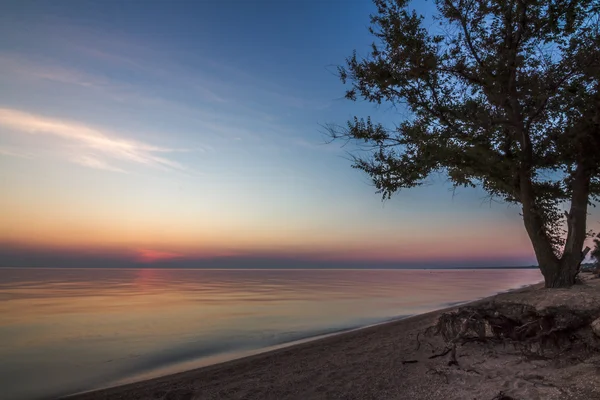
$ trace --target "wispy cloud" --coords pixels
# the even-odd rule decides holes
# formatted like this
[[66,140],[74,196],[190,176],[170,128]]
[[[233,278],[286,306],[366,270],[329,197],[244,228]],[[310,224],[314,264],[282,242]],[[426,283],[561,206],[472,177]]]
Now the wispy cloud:
[[[165,60],[157,54],[152,58],[147,57],[143,58],[137,58],[130,55],[126,55],[111,51],[103,50],[87,46],[74,46],[73,50],[91,58],[95,61],[119,70],[130,70],[135,72],[152,78],[152,81],[157,83],[166,87],[185,88],[187,92],[192,94],[197,98],[208,102],[225,103],[229,102],[223,95],[218,93],[223,87],[215,86],[214,81],[181,67],[179,64]],[[159,64],[155,61],[160,60]]]
[[77,155],[72,158],[71,161],[90,168],[105,170],[115,172],[126,173],[126,171],[122,169],[108,164],[104,161],[93,156],[87,155]]
[[33,59],[16,54],[0,52],[0,66],[6,73],[15,74],[29,78],[52,81],[60,83],[75,85],[86,87],[106,87],[111,85],[111,81],[105,78],[99,76],[86,73],[72,68],[68,68],[45,59],[41,60]]
[[[54,40],[61,39],[58,43],[53,43],[55,51],[64,55],[61,59],[47,60],[40,64],[42,68],[34,66],[31,71],[38,77],[65,83],[96,86],[96,82],[88,79],[89,75],[63,70],[58,63],[73,64],[68,61],[76,59],[78,65],[91,65],[117,71],[134,71],[137,75],[146,77],[146,84],[150,83],[163,91],[173,88],[177,91],[183,89],[196,100],[211,103],[240,105],[240,98],[252,98],[252,101],[264,102],[268,105],[275,101],[282,106],[295,109],[321,110],[330,106],[329,100],[306,97],[294,92],[293,88],[278,84],[267,77],[263,77],[215,59],[185,54],[169,48],[161,48],[138,42],[127,36],[107,36],[106,32],[97,32],[79,27],[62,27],[67,30],[60,30],[52,35]],[[4,56],[16,57],[18,65],[32,62],[12,53]],[[194,68],[189,67],[189,62],[179,62],[183,60],[193,60]]]
[[173,64],[169,70],[154,66],[148,61],[146,65],[141,61],[101,52],[90,48],[80,51],[85,55],[91,56],[89,61],[95,65],[100,65],[114,71],[134,71],[136,75],[145,77],[145,83],[143,87],[121,79],[110,78],[109,75],[84,69],[74,68],[63,60],[59,61],[47,58],[37,58],[16,53],[0,52],[0,69],[11,75],[21,77],[27,80],[47,81],[62,84],[79,86],[88,89],[99,90],[116,100],[124,102],[132,100],[151,100],[156,98],[156,93],[180,93],[184,91],[190,95],[193,100],[211,103],[227,103],[226,99],[214,90],[209,88],[211,81],[192,75]]
[[[126,55],[124,48],[106,50],[103,46],[85,47],[76,42],[69,45],[70,54],[77,54],[83,62],[75,64],[69,62],[69,58],[43,58],[11,52],[0,52],[0,69],[8,72],[8,79],[16,79],[20,82],[36,84],[46,82],[49,86],[42,86],[38,94],[69,86],[80,98],[113,106],[115,101],[123,105],[152,113],[158,113],[166,119],[186,126],[187,133],[192,132],[217,146],[226,146],[233,140],[247,143],[289,146],[296,136],[282,120],[282,113],[264,105],[273,101],[282,107],[309,108],[317,104],[292,96],[289,90],[267,81],[262,81],[243,71],[206,60],[207,70],[192,70],[177,63],[176,59],[169,61],[149,50],[142,50],[134,45]],[[139,80],[129,80],[121,78],[129,74],[109,74],[105,71],[132,71]],[[252,102],[241,101],[251,94]],[[223,81],[223,75],[233,77]],[[78,164],[89,165],[78,160]]]
[[[236,106],[230,105],[224,109],[219,107],[207,109],[194,103],[190,103],[177,98],[181,94],[191,94],[193,100],[204,100],[220,106],[228,101],[204,87],[197,76],[190,78],[182,71],[175,69],[171,71],[163,70],[115,55],[114,67],[118,70],[136,67],[136,76],[142,73],[153,86],[141,85],[111,78],[96,71],[92,72],[62,64],[51,59],[34,58],[14,53],[0,52],[0,70],[6,72],[4,79],[16,79],[25,83],[46,81],[61,86],[80,87],[79,97],[87,98],[92,95],[94,100],[106,100],[148,110],[157,110],[163,114],[174,116],[183,116],[187,119],[202,126],[207,132],[213,132],[222,138],[232,138],[239,137],[257,139],[257,135],[252,134],[245,128],[236,128],[235,124],[245,127],[250,119],[269,124],[277,119],[274,115],[241,105]],[[104,54],[102,57],[112,60],[113,56],[91,49],[87,49],[92,55]],[[99,57],[98,62],[106,61]]]
[[70,145],[71,152],[67,157],[69,161],[89,167],[120,172],[125,171],[109,163],[106,158],[118,161],[164,169],[184,171],[188,169],[178,162],[170,159],[161,154],[187,150],[184,149],[175,149],[151,145],[146,143],[121,138],[117,134],[76,122],[61,120],[7,108],[0,108],[0,125],[17,132],[23,133],[45,135],[62,139]]
[[3,155],[15,157],[30,159],[34,157],[29,153],[18,150],[19,149],[16,150],[12,148],[4,147],[0,147],[0,155]]

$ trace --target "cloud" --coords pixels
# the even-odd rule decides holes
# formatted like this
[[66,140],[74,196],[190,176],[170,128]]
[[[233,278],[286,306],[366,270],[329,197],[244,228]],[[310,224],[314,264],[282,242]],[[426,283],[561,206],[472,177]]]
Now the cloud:
[[[151,77],[153,81],[158,81],[170,86],[181,87],[207,101],[215,103],[235,103],[240,94],[240,88],[245,88],[255,102],[258,98],[257,93],[267,96],[285,106],[300,109],[312,109],[323,110],[330,106],[330,101],[318,101],[314,99],[309,99],[291,94],[291,88],[274,83],[272,79],[261,78],[242,69],[211,59],[203,58],[197,61],[200,65],[192,70],[175,61],[182,56],[167,49],[153,51],[120,38],[120,50],[115,48],[114,42],[106,43],[99,47],[90,47],[88,43],[70,45],[72,50],[96,61],[120,70],[129,70],[145,74]],[[167,53],[171,55],[170,59],[163,55]]]
[[80,156],[75,156],[70,160],[76,163],[87,167],[115,172],[126,173],[126,171],[120,168],[112,166],[101,160],[92,156],[86,155],[82,155]]
[[65,84],[76,85],[86,87],[92,87],[101,88],[111,86],[111,81],[103,77],[86,73],[82,71],[58,65],[47,59],[33,59],[16,54],[0,52],[0,67],[6,72],[29,78],[47,80]]
[[[220,86],[217,82],[198,75],[191,76],[175,64],[166,69],[153,66],[151,60],[144,63],[116,54],[106,53],[91,48],[84,50],[74,47],[78,51],[93,55],[94,66],[111,59],[110,66],[118,71],[130,69],[138,76],[144,77],[145,84],[138,84],[109,77],[101,73],[64,65],[66,60],[57,61],[47,58],[25,56],[20,54],[0,51],[0,70],[7,72],[3,78],[28,83],[50,82],[58,87],[65,86],[79,87],[82,98],[93,96],[94,100],[102,99],[125,104],[129,107],[140,107],[172,116],[182,116],[219,137],[226,138],[231,136],[258,139],[257,135],[250,133],[245,127],[249,120],[260,121],[269,124],[278,118],[274,115],[259,111],[241,104],[234,106],[230,104],[226,110],[218,107],[228,101],[209,89],[207,81],[213,86]],[[203,101],[218,106],[205,109],[194,102]],[[36,92],[43,94],[45,87]],[[189,95],[192,102],[184,100]],[[181,94],[185,94],[184,99],[180,98]],[[232,113],[232,106],[236,111]]]
[[[0,69],[11,75],[30,81],[46,81],[58,84],[77,86],[87,89],[95,90],[120,102],[141,101],[145,103],[156,101],[156,93],[170,92],[177,94],[185,90],[193,99],[210,103],[227,103],[226,99],[208,87],[212,81],[191,75],[174,64],[169,70],[153,66],[150,61],[145,64],[126,57],[102,52],[89,48],[81,51],[85,55],[92,56],[90,60],[96,68],[100,65],[109,71],[131,71],[145,78],[145,85],[141,87],[123,79],[110,78],[109,75],[88,69],[81,69],[70,66],[63,60],[58,61],[50,58],[25,56],[17,53],[0,52]],[[119,61],[107,62],[114,58]]]
[[[195,59],[197,66],[193,69],[178,61],[183,56],[169,49],[154,50],[134,44],[122,38],[109,42],[94,39],[95,46],[89,46],[90,39],[82,42],[76,38],[80,35],[73,33],[63,48],[71,54],[77,54],[77,61],[93,65],[96,70],[99,66],[106,70],[135,72],[139,76],[145,77],[145,85],[150,85],[162,92],[171,92],[176,96],[182,89],[196,100],[214,104],[243,106],[239,100],[244,97],[267,106],[274,101],[285,107],[306,110],[323,110],[330,106],[329,100],[308,98],[293,93],[293,89],[247,71],[212,59]],[[113,90],[131,86],[127,81],[110,79],[106,76],[91,73],[64,66],[71,65],[68,58],[58,59],[33,57],[5,51],[0,53],[0,64],[4,69],[38,79],[44,79],[60,83],[105,89],[111,85]]]
[[[258,80],[247,72],[205,60],[208,70],[191,70],[173,60],[167,61],[152,52],[143,51],[134,45],[130,50],[125,45],[121,51],[108,51],[100,47],[87,47],[73,43],[68,46],[72,53],[79,55],[80,59],[93,63],[86,69],[86,62],[78,63],[76,68],[65,59],[60,60],[0,51],[0,69],[7,71],[10,78],[36,85],[45,82],[57,87],[68,86],[78,91],[80,98],[91,98],[95,101],[119,102],[129,107],[163,115],[179,124],[183,121],[196,136],[201,136],[216,145],[228,146],[230,141],[243,141],[247,143],[277,145],[285,148],[298,143],[293,143],[298,134],[281,121],[281,114],[265,106],[273,101],[284,107],[305,108],[317,104],[290,95],[288,90],[275,84]],[[132,71],[139,79],[133,81],[116,78],[124,74],[109,74],[105,71]],[[44,91],[55,89],[42,86],[37,95],[45,95]],[[164,157],[154,162],[168,164],[172,161]],[[252,93],[252,102],[241,101]],[[311,150],[323,149],[316,146],[302,146]],[[77,164],[92,165],[77,158]],[[101,155],[86,153],[98,160]],[[223,76],[233,75],[233,79],[223,80]],[[181,165],[169,165],[173,169],[180,169]],[[102,168],[111,164],[105,159]],[[125,48],[132,51],[125,53]]]
[[[106,64],[120,71],[129,70],[149,77],[151,82],[160,87],[184,89],[198,98],[208,102],[217,103],[228,103],[227,99],[217,93],[219,88],[208,88],[215,85],[212,81],[184,69],[177,64],[161,60],[160,66],[152,59],[138,59],[113,52],[109,52],[87,46],[78,46],[73,49],[90,57],[96,61]],[[82,75],[76,72],[68,77],[62,82],[77,84],[84,86],[91,83],[95,86],[104,86],[106,79],[90,80],[90,76],[85,74]],[[65,76],[59,69],[51,75],[46,77],[60,82]],[[37,75],[43,77],[48,74],[42,72]]]
[[31,154],[10,148],[6,147],[0,147],[0,155],[4,155],[14,157],[15,157],[30,159],[34,157]]
[[120,168],[110,165],[106,160],[99,158],[103,156],[118,161],[125,162],[163,169],[186,171],[186,167],[179,163],[159,154],[171,153],[179,151],[188,151],[183,149],[174,149],[156,146],[137,141],[122,139],[115,134],[107,132],[101,129],[74,122],[55,119],[6,108],[0,108],[0,125],[18,132],[51,136],[65,140],[71,145],[71,152],[74,148],[77,152],[67,157],[70,161],[89,167],[120,172],[125,172]]

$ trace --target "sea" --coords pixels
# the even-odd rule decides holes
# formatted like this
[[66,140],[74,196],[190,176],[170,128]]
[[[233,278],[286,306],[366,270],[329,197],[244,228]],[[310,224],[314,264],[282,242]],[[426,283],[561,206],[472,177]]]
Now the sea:
[[220,362],[296,343],[451,306],[541,281],[542,277],[538,269],[460,269],[452,270],[418,269],[306,270],[266,269],[261,270],[151,269],[84,269],[0,269],[0,397],[7,400],[48,399],[165,375]]

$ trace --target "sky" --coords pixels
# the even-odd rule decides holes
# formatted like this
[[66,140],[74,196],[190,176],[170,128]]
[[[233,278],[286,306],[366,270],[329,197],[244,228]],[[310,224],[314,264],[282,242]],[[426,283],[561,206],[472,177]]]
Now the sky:
[[[491,266],[535,264],[535,258],[516,207],[490,201],[480,189],[452,189],[443,176],[433,176],[424,187],[402,192],[384,203],[367,176],[354,169],[341,142],[328,144],[322,126],[328,123],[343,123],[354,115],[369,116],[388,125],[402,121],[400,110],[344,100],[344,88],[334,71],[354,49],[365,55],[372,40],[367,30],[373,6],[369,1],[244,1],[240,0],[168,1],[17,1],[3,1],[0,7],[0,225],[0,266],[90,266],[113,267],[144,266],[282,267],[291,266]],[[429,14],[431,2],[418,4],[421,12]]]

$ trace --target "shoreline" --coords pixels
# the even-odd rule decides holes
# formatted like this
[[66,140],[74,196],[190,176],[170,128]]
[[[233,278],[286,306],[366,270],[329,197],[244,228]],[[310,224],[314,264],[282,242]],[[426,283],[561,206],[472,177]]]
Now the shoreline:
[[[333,337],[360,330],[401,321],[405,319],[424,314],[418,314],[394,317],[380,322],[357,327],[343,328],[332,332],[320,334],[256,349],[228,352],[186,362],[183,364],[195,364],[196,366],[178,371],[160,374],[155,372],[165,369],[172,369],[168,367],[161,367],[136,375],[138,377],[125,378],[107,386],[101,387],[67,395],[59,398],[69,399],[77,396],[89,394],[100,391],[108,390],[139,383],[147,382],[159,379],[201,370],[206,368],[265,354],[328,338]],[[136,378],[149,374],[149,378]],[[208,361],[210,360],[219,360],[217,361]],[[436,310],[428,312],[435,312]]]
[[[215,373],[220,376],[226,375],[230,377],[241,369],[245,370],[252,368],[252,364],[262,364],[266,361],[274,358],[289,357],[293,358],[304,352],[326,349],[330,346],[355,340],[378,334],[394,331],[407,338],[413,338],[428,325],[432,325],[439,315],[462,306],[492,299],[502,294],[534,290],[543,286],[542,282],[524,286],[497,293],[491,296],[467,301],[419,314],[399,317],[373,324],[306,338],[286,343],[240,353],[232,358],[227,358],[227,354],[221,355],[224,360],[173,373],[155,376],[144,379],[121,383],[87,391],[70,394],[60,398],[68,399],[85,400],[116,398],[120,399],[141,398],[160,398],[164,391],[165,399],[193,399],[193,391],[180,388],[181,384],[196,380],[204,385],[206,378],[212,377]],[[207,396],[201,396],[196,398],[230,398],[226,395]],[[219,383],[219,378],[212,385]]]
[[[134,377],[129,379],[122,379],[123,383],[112,384],[98,388],[75,393],[60,397],[62,399],[69,399],[102,391],[115,389],[126,386],[148,382],[163,378],[168,378],[176,375],[185,374],[191,372],[199,372],[203,369],[253,357],[263,355],[285,349],[292,348],[296,346],[346,334],[365,329],[396,323],[406,319],[453,308],[482,299],[459,303],[458,304],[418,314],[394,317],[383,321],[367,325],[343,329],[328,333],[311,336],[301,339],[251,350],[239,351],[228,353],[224,353],[213,356],[206,357],[206,359],[221,359],[221,361],[202,363],[203,359],[187,362],[198,364],[198,366],[171,373],[159,374],[155,374],[151,371],[137,376],[152,375],[148,378],[138,379]],[[164,369],[159,367],[157,370]]]

